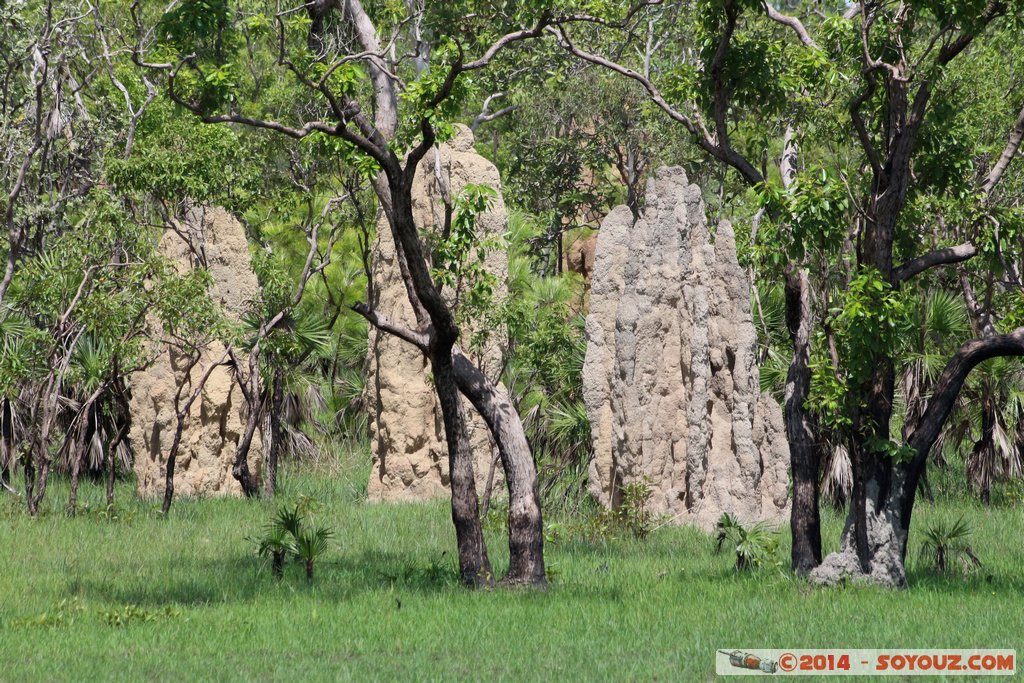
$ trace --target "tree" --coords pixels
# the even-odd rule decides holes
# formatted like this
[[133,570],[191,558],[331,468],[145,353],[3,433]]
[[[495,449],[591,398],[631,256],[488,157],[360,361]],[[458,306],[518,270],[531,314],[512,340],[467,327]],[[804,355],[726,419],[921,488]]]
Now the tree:
[[[550,30],[567,52],[642,84],[654,104],[682,126],[708,156],[728,166],[744,183],[761,191],[772,226],[768,239],[781,240],[787,250],[772,246],[786,281],[787,320],[794,339],[785,410],[792,460],[795,493],[792,519],[794,568],[804,572],[817,564],[820,547],[815,490],[819,460],[813,407],[842,434],[851,455],[854,478],[851,512],[840,553],[831,558],[824,579],[844,573],[862,574],[895,586],[905,583],[903,565],[914,498],[931,448],[969,371],[989,357],[1024,354],[1024,327],[969,341],[948,361],[915,428],[900,446],[890,437],[895,381],[893,342],[904,313],[899,291],[931,268],[967,261],[982,251],[976,240],[949,246],[937,244],[946,235],[913,209],[944,194],[939,169],[927,165],[926,137],[956,106],[953,93],[943,89],[944,77],[979,39],[1019,26],[1022,8],[1013,2],[858,3],[849,8],[833,7],[818,23],[817,40],[799,18],[782,14],[767,2],[727,1],[697,3],[691,52],[669,56],[659,88],[653,77],[580,46],[578,33],[593,37],[597,26],[619,29],[628,38],[649,2],[632,8],[625,21],[599,17],[580,21],[587,31],[571,32],[568,24],[555,24]],[[994,193],[1019,149],[1024,112],[1011,118],[1001,153],[966,195],[975,198],[960,231],[970,232],[1000,211],[1016,215],[1012,206],[994,207]],[[813,332],[812,272],[838,278],[845,293],[822,319],[823,334]],[[771,143],[779,158],[778,181],[769,176],[763,162]],[[816,337],[829,347],[814,373]],[[982,135],[969,150],[979,150],[987,142]]]
[[[451,38],[436,41],[429,68],[402,80],[395,46],[405,22],[399,21],[392,39],[382,42],[375,23],[358,0],[310,3],[300,12],[284,10],[254,14],[241,23],[224,2],[183,2],[159,19],[156,28],[160,43],[136,46],[137,62],[166,76],[168,96],[207,123],[234,123],[274,131],[298,140],[317,135],[333,139],[337,150],[370,176],[396,245],[402,278],[417,320],[416,330],[398,326],[362,304],[353,307],[372,324],[415,345],[428,357],[443,416],[450,462],[453,519],[458,542],[461,579],[470,585],[487,585],[493,577],[482,534],[460,391],[486,420],[501,454],[509,489],[510,569],[504,580],[511,584],[544,584],[543,533],[535,469],[521,422],[505,390],[490,381],[457,347],[459,327],[430,271],[429,262],[413,219],[411,189],[416,167],[439,137],[451,132],[447,123],[466,79],[460,75],[484,68],[506,45],[541,33],[542,25],[511,32],[496,39],[478,60],[466,61],[463,46]],[[240,36],[248,38],[269,39],[276,65],[301,86],[312,112],[328,114],[327,120],[309,119],[304,111],[290,116],[295,123],[275,120],[239,105],[243,72],[231,69],[232,58],[246,59]],[[358,99],[364,76],[372,87],[372,97]],[[141,29],[141,9],[137,1],[132,8]],[[403,159],[396,150],[410,149]]]
[[[174,409],[174,431],[169,449],[165,459],[165,485],[161,510],[164,515],[169,513],[174,494],[174,474],[184,428],[193,404],[202,394],[208,380],[216,369],[227,364],[231,354],[231,338],[222,314],[209,296],[210,276],[205,263],[201,262],[181,276],[171,276],[160,283],[160,291],[155,294],[156,352],[169,354],[175,378]],[[181,231],[181,236],[190,237],[191,233]]]

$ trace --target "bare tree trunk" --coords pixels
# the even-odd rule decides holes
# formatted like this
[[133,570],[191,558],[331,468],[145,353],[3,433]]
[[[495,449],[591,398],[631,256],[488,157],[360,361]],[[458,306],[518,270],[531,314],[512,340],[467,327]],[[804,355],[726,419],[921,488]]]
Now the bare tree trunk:
[[264,492],[267,497],[273,497],[276,492],[277,477],[279,457],[284,437],[280,413],[282,409],[284,394],[284,369],[279,366],[274,371],[274,383],[270,409],[270,433],[271,441],[267,461],[267,468]]
[[106,496],[106,503],[108,507],[112,506],[114,502],[115,481],[116,469],[116,452],[125,436],[128,426],[127,420],[119,428],[117,432],[108,444],[107,451]]
[[488,558],[480,520],[473,468],[473,457],[466,428],[464,411],[456,382],[450,354],[442,352],[431,357],[431,364],[436,389],[441,407],[449,456],[450,484],[452,495],[452,517],[456,532],[459,559],[460,577],[464,584],[474,586],[488,586],[494,583],[493,572]]
[[986,505],[990,504],[992,479],[991,472],[986,472],[986,459],[989,465],[993,465],[995,457],[995,442],[996,408],[992,393],[992,388],[988,382],[984,382],[982,388],[983,394],[981,400],[981,434],[979,439],[974,445],[971,453],[968,457],[968,478],[977,490],[980,501]]
[[29,501],[29,509],[30,515],[37,515],[39,507],[45,495],[51,465],[49,456],[47,454],[41,461],[38,478],[36,482],[38,485],[38,490],[35,495]]
[[809,365],[811,315],[809,278],[806,269],[793,269],[786,273],[785,295],[787,324],[792,339],[794,352],[787,376],[784,407],[785,423],[789,444],[793,482],[793,496],[791,516],[792,549],[791,554],[791,568],[799,574],[806,574],[820,564],[822,558],[819,504],[819,474],[820,450],[815,438],[816,428],[814,418],[804,406],[810,391],[811,369]]
[[28,448],[23,451],[23,467],[25,483],[25,494],[27,509],[30,516],[35,516],[39,510],[34,496],[35,478],[35,468],[31,448]]
[[236,449],[236,454],[232,469],[232,475],[239,482],[246,497],[255,497],[258,493],[258,488],[251,474],[248,463],[248,456],[253,438],[258,425],[262,401],[259,396],[259,390],[257,386],[249,405],[249,410],[246,422],[246,427]]
[[10,478],[13,464],[15,460],[13,413],[9,398],[2,398],[0,402],[0,465],[0,486],[10,488]]
[[44,402],[42,420],[34,439],[30,459],[36,458],[39,463],[39,471],[34,483],[39,487],[33,496],[28,496],[28,506],[30,515],[36,515],[46,491],[51,465],[51,458],[48,450],[50,425],[52,424],[52,411]]
[[78,429],[78,435],[75,445],[75,450],[72,456],[71,465],[71,476],[69,498],[66,513],[67,516],[72,517],[76,515],[77,511],[77,502],[81,468],[82,462],[88,423],[87,419],[84,418]]
[[165,471],[165,488],[161,512],[166,516],[169,512],[173,498],[174,492],[174,473],[176,464],[176,460],[184,427],[185,419],[187,415],[187,408],[185,414],[179,413],[176,419],[175,434],[168,455]]

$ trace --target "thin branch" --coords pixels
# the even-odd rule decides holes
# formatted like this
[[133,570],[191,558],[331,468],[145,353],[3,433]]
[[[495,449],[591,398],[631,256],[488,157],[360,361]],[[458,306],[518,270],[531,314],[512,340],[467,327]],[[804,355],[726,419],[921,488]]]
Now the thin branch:
[[602,56],[590,53],[576,46],[563,26],[555,26],[547,29],[558,37],[561,46],[569,53],[583,60],[610,70],[637,82],[646,90],[651,100],[673,120],[682,125],[693,137],[696,144],[717,159],[730,165],[742,175],[748,184],[756,185],[764,181],[763,175],[747,160],[732,149],[721,147],[704,127],[702,122],[694,120],[671,106],[656,86],[645,76],[629,68],[612,61]]
[[424,353],[428,353],[429,341],[428,335],[393,322],[385,316],[379,314],[365,303],[358,302],[349,308],[362,316],[375,327],[412,344]]
[[1007,143],[998,160],[989,173],[982,187],[982,191],[987,195],[990,195],[1003,176],[1010,163],[1016,154],[1024,137],[1024,108],[1022,108],[1010,133]]
[[774,8],[770,2],[766,2],[765,5],[767,11],[767,15],[771,20],[789,27],[795,32],[803,44],[808,47],[814,48],[818,47],[816,43],[811,37],[802,23],[798,18],[783,14]]

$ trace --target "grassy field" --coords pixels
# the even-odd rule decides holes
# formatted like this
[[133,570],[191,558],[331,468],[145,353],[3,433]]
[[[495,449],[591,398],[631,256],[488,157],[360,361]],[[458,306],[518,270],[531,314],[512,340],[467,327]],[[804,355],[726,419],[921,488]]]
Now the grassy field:
[[[275,511],[276,502],[177,500],[168,520],[155,514],[156,505],[136,502],[128,484],[121,487],[118,520],[99,513],[102,490],[89,486],[82,497],[93,510],[72,520],[62,516],[62,484],[54,484],[45,516],[30,520],[9,495],[0,502],[0,681],[82,680],[631,680],[696,681],[714,678],[714,653],[717,648],[908,647],[1014,647],[1024,654],[1024,545],[1020,541],[1024,515],[1020,509],[921,505],[914,526],[964,513],[974,530],[971,542],[985,569],[972,577],[933,577],[915,557],[920,538],[914,540],[909,591],[894,592],[858,586],[819,591],[772,569],[737,577],[728,555],[713,555],[711,538],[692,529],[664,528],[642,541],[585,542],[566,538],[547,546],[553,582],[549,592],[468,592],[455,584],[454,541],[446,505],[372,505],[361,502],[360,487],[346,479],[306,474],[284,480],[282,501],[309,495],[320,503],[315,516],[338,532],[310,587],[299,566],[289,566],[284,581],[276,582],[254,552],[250,539]],[[507,561],[505,539],[491,531],[488,546],[498,571]],[[835,544],[840,520],[827,519],[826,541]]]

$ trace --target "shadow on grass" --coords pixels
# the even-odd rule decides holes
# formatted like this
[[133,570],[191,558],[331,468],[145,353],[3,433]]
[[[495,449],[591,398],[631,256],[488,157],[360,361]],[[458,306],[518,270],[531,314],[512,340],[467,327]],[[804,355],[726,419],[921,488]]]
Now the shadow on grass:
[[1024,580],[1021,576],[990,572],[984,566],[978,570],[965,575],[954,571],[944,574],[938,574],[928,568],[911,568],[907,574],[908,585],[910,590],[941,592],[949,594],[979,594],[996,592],[998,593],[1024,595]]
[[120,604],[134,604],[142,606],[162,606],[166,605],[197,606],[230,602],[248,602],[280,595],[311,594],[322,600],[345,602],[367,592],[395,589],[413,593],[434,594],[460,590],[455,564],[442,554],[436,561],[424,562],[405,553],[378,551],[368,551],[357,555],[317,562],[314,582],[308,583],[302,566],[288,565],[281,581],[273,577],[267,564],[255,556],[237,554],[218,562],[205,561],[182,564],[176,571],[160,567],[161,580],[149,582],[124,579],[123,575],[114,575],[105,580],[77,578],[69,587],[72,592],[94,599]]

